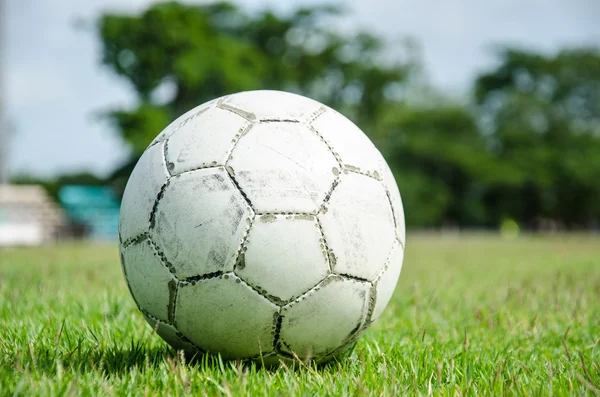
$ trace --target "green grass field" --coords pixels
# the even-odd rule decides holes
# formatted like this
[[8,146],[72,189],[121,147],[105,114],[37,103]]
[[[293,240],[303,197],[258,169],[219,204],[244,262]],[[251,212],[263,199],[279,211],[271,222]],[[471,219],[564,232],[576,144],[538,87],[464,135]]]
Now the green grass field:
[[360,339],[351,357],[319,368],[303,365],[298,370],[285,367],[270,370],[207,359],[193,364],[182,362],[152,331],[135,307],[121,275],[116,245],[70,245],[0,250],[0,395],[183,395],[191,391],[200,395],[507,395],[600,395],[600,237],[587,235],[533,236],[507,242],[494,235],[452,236],[410,235],[403,269],[395,296],[380,320]]

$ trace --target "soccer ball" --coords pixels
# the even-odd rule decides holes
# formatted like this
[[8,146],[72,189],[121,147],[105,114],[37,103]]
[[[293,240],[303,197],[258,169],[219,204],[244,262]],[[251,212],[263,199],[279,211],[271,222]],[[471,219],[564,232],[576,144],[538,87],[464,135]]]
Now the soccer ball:
[[401,270],[405,237],[404,215],[400,195],[392,174],[381,154],[359,128],[335,110],[302,96],[278,91],[249,91],[226,96],[198,106],[172,123],[150,144],[135,167],[124,192],[119,225],[120,252],[124,276],[137,306],[157,333],[176,349],[193,352],[219,354],[225,359],[248,360],[276,363],[281,359],[312,359],[321,363],[344,351],[379,317],[390,300]]

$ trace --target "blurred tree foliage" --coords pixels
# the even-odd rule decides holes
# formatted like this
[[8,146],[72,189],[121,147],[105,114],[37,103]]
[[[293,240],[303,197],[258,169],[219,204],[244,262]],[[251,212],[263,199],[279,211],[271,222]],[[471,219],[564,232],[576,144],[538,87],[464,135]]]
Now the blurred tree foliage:
[[139,15],[104,14],[98,22],[104,64],[131,84],[139,102],[135,108],[113,110],[108,115],[116,130],[132,149],[132,159],[114,172],[109,180],[121,192],[137,159],[147,145],[171,120],[200,103],[228,93],[253,89],[281,89],[303,94],[328,104],[350,117],[377,143],[395,172],[404,200],[408,225],[421,227],[458,226],[496,227],[505,219],[511,219],[526,227],[535,228],[551,223],[564,227],[598,227],[600,221],[600,54],[594,49],[569,50],[550,56],[508,49],[502,52],[499,67],[476,78],[473,105],[420,100],[418,106],[406,98],[417,64],[410,56],[400,63],[381,39],[367,32],[343,33],[334,25],[341,10],[328,6],[299,9],[286,15],[266,11],[250,13],[228,3],[205,5],[187,5],[172,2],[154,5]]
[[[105,14],[98,23],[103,47],[103,63],[131,83],[139,99],[138,109],[113,111],[110,116],[120,133],[131,146],[136,154],[141,153],[157,132],[177,116],[206,101],[233,92],[256,89],[280,89],[307,95],[358,117],[369,115],[366,121],[376,117],[387,100],[386,91],[392,83],[405,81],[408,65],[382,61],[383,45],[379,38],[364,32],[348,35],[339,34],[329,23],[340,11],[333,7],[302,8],[285,17],[266,11],[252,15],[229,3],[194,6],[171,2],[154,5],[139,16]],[[165,101],[153,94],[166,87],[175,93]]]
[[[334,7],[301,8],[286,16],[267,11],[252,14],[226,2],[204,5],[187,5],[170,2],[155,5],[139,15],[104,14],[98,23],[103,48],[103,63],[132,84],[140,104],[134,109],[121,109],[110,112],[109,117],[118,132],[132,149],[132,160],[114,172],[111,179],[121,192],[137,159],[152,139],[173,119],[199,104],[227,93],[255,89],[281,89],[309,96],[342,111],[364,126],[375,120],[389,101],[388,92],[393,85],[405,81],[412,65],[383,60],[383,42],[367,32],[342,35],[330,23],[341,11]],[[168,98],[158,95],[162,90],[172,93]]]
[[490,152],[498,163],[507,165],[503,179],[488,187],[484,199],[490,221],[496,221],[502,217],[510,217],[529,227],[539,227],[541,222],[553,222],[565,228],[598,227],[600,222],[600,52],[596,49],[577,49],[565,50],[554,56],[549,56],[508,49],[501,54],[502,62],[496,69],[477,78],[475,86],[475,97],[482,120],[482,133],[487,139]]
[[385,135],[385,140],[379,139],[380,147],[395,173],[406,207],[419,210],[407,210],[405,215],[407,224],[425,226],[447,226],[452,227],[462,225],[479,226],[485,224],[486,214],[481,199],[485,191],[481,186],[476,186],[475,181],[484,182],[493,179],[497,166],[492,156],[487,152],[485,139],[480,133],[475,117],[465,107],[450,105],[430,107],[392,106],[377,128],[384,130],[378,136]]

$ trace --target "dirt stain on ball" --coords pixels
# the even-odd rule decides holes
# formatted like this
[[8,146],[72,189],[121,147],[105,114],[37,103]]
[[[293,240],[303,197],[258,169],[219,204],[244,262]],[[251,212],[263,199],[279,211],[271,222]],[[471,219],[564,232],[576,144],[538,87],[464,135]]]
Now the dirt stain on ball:
[[265,214],[260,217],[261,222],[266,223],[276,222],[277,218],[275,215],[271,214]]

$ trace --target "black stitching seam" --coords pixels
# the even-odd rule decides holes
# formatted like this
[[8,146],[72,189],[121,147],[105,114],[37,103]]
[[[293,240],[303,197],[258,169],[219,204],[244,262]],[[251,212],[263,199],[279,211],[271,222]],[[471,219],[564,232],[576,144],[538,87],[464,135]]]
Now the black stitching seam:
[[[333,273],[330,277],[332,281],[336,278],[350,280],[356,282],[369,284],[369,299],[363,302],[363,313],[359,322],[344,340],[339,348],[334,349],[332,352],[326,354],[321,361],[325,360],[326,361],[328,357],[334,356],[345,349],[350,344],[354,341],[367,329],[370,324],[368,320],[372,314],[371,303],[374,308],[374,302],[371,302],[371,293],[374,287],[373,283],[365,279],[345,274],[339,274]],[[365,310],[365,303],[366,305],[366,313]]]
[[245,199],[246,203],[251,210],[253,214],[256,213],[256,212],[250,200],[246,194],[238,183],[234,176],[230,173],[228,169],[226,169],[227,172],[231,180],[242,196]]
[[235,178],[233,168],[227,164],[231,159],[234,150],[241,138],[249,132],[253,126],[253,124],[248,124],[241,129],[236,135],[233,140],[232,145],[228,152],[227,158],[225,162],[225,170],[229,176],[232,182],[243,197],[254,215],[255,211],[256,212],[251,202],[248,197],[239,184]]
[[323,356],[318,362],[325,362],[333,357],[349,348],[349,345],[356,341],[371,324],[370,320],[375,303],[374,299],[372,299],[374,288],[374,286],[371,282],[371,287],[369,290],[369,299],[367,302],[367,308],[366,312],[359,322],[343,341],[338,348],[337,348]]
[[163,321],[162,321],[156,317],[152,315],[147,311],[144,309],[139,309],[142,314],[148,317],[158,323],[160,323],[167,324]]
[[282,324],[283,317],[281,314],[280,310],[276,312],[275,311],[273,318],[273,325],[272,329],[273,339],[273,348],[276,352],[280,343],[280,336]]
[[236,273],[234,270],[234,274],[241,282],[267,300],[275,305],[280,307],[288,303],[290,301],[285,301],[275,296],[270,294],[265,290],[260,287],[253,284],[247,281]]
[[399,229],[400,226],[397,224],[396,215],[396,210],[394,206],[391,198],[391,194],[385,185],[384,186],[389,203],[391,208],[393,220],[394,222],[394,231],[395,239],[401,246],[404,250],[404,243],[400,240]]
[[334,281],[342,279],[342,277],[338,275],[334,274],[329,274],[314,286],[297,297],[286,304],[285,306],[292,306],[297,303],[305,299],[313,293],[319,290]]
[[[394,228],[395,239],[399,244],[402,248],[404,251],[405,247],[405,243],[400,240],[399,227],[396,222],[395,211],[395,210],[392,204],[392,213],[394,218],[395,230]],[[391,200],[390,203],[391,205]]]
[[[381,182],[385,190],[391,208],[393,221],[394,221],[394,232],[396,239],[402,247],[402,249],[405,249],[404,243],[400,240],[399,231],[399,226],[397,222],[396,215],[396,209],[392,201],[391,194],[390,189],[389,191],[387,184],[391,182],[386,180],[386,178],[382,177]],[[385,173],[383,172],[384,164],[380,164],[381,169],[382,171],[382,175],[385,176]],[[391,180],[395,186],[396,183],[394,179]],[[393,173],[392,176],[393,178]]]
[[197,112],[191,115],[185,119],[177,126],[166,136],[162,139],[150,144],[145,150],[146,151],[152,147],[158,144],[167,140],[176,132],[188,123],[191,119],[195,118],[205,112],[212,108],[212,105],[206,107],[201,109]]
[[158,258],[161,263],[169,272],[176,281],[180,281],[177,275],[174,267],[167,259],[165,255],[159,248],[156,243],[152,240],[151,236],[149,236],[148,239],[150,245],[154,251],[155,254]]
[[146,240],[150,238],[148,233],[146,232],[137,236],[126,241],[130,243],[125,246],[122,246],[120,251],[120,257],[122,266],[123,275],[126,282],[127,287],[138,310],[143,311],[141,307],[134,294],[130,284],[128,278],[123,251],[130,247],[132,245]]
[[168,285],[169,295],[169,299],[167,309],[168,309],[167,313],[167,317],[170,324],[174,324],[175,315],[178,293],[179,285],[178,280],[174,279],[169,281]]
[[168,262],[164,253],[160,250],[156,244],[149,235],[147,240],[152,249],[153,249],[154,253],[161,263],[167,270],[174,279],[168,282],[169,293],[169,297],[167,315],[168,321],[167,323],[174,326],[174,321],[179,288],[179,280],[176,274],[174,266],[169,262]]
[[172,176],[172,172],[174,168],[174,164],[173,163],[168,161],[168,144],[170,137],[166,139],[165,140],[163,146],[163,162],[167,173],[167,177],[168,177]]
[[335,256],[333,252],[329,247],[326,239],[324,231],[320,222],[318,218],[315,218],[317,229],[320,235],[320,243],[321,247],[329,268],[329,273],[333,272],[333,269],[336,263]]
[[188,284],[194,285],[199,281],[207,280],[217,278],[224,278],[225,275],[230,276],[231,272],[216,271],[216,272],[207,273],[202,275],[193,276],[181,279],[180,282],[183,286],[190,285]]
[[176,270],[173,264],[169,262],[165,255],[163,251],[159,249],[158,245],[150,238],[150,240],[156,253],[160,260],[163,265],[168,269],[171,274],[175,279],[179,280],[179,279],[176,273]]
[[367,302],[367,311],[364,318],[364,322],[361,327],[357,330],[354,336],[352,334],[348,337],[349,339],[348,344],[352,343],[356,339],[374,323],[371,321],[373,312],[376,304],[376,287],[375,283],[371,283],[371,287],[369,290],[369,298]]
[[340,346],[331,351],[318,360],[317,363],[325,363],[337,356],[339,354],[350,348],[350,345],[358,339],[362,334],[366,328],[360,327],[360,323],[359,326],[354,329],[342,342]]
[[305,122],[309,125],[311,124],[318,118],[323,114],[326,112],[327,108],[323,106],[321,106],[308,117]]
[[241,240],[240,245],[236,253],[233,270],[234,274],[237,268],[242,269],[245,267],[245,253],[247,249],[249,234],[250,230],[255,219],[254,213],[247,223],[246,228]]
[[140,312],[145,316],[149,318],[155,322],[156,323],[152,325],[153,331],[153,332],[158,334],[157,330],[159,324],[168,325],[173,327],[176,331],[176,333],[180,333],[179,332],[173,324],[164,321],[159,319],[151,314],[146,310],[141,308],[139,308]]
[[203,349],[198,346],[177,329],[174,325],[173,327],[175,328],[176,332],[176,336],[185,342],[189,344],[196,349],[201,353],[206,353]]
[[364,171],[357,167],[351,165],[345,164],[344,164],[342,168],[343,171],[345,171],[362,175],[376,180],[380,182],[382,182],[381,176],[379,174],[377,170],[372,172],[366,171]]
[[[256,293],[261,297],[266,298],[249,285],[243,280],[233,272],[226,272],[219,271],[210,273],[200,276],[195,276],[184,279],[179,281],[178,286],[178,290],[182,287],[189,285],[195,285],[199,281],[214,279],[224,279],[232,277],[240,281],[240,284],[245,284],[248,288]],[[181,338],[190,344],[201,353],[206,353],[206,351],[195,344],[187,338],[178,330],[175,320],[172,326],[177,330],[177,336]],[[255,359],[253,357],[242,361],[247,361]],[[174,320],[175,318],[175,312],[174,314]],[[259,355],[256,357],[260,357],[260,353]],[[175,305],[176,307],[176,300]]]
[[167,172],[169,176],[177,176],[185,173],[194,171],[202,169],[212,168],[227,167],[225,165],[230,158],[233,150],[240,138],[247,133],[250,128],[253,124],[247,124],[236,134],[232,142],[233,144],[231,148],[227,150],[228,155],[225,164],[220,164],[216,161],[212,161],[211,163],[203,163],[199,166],[192,169],[173,174],[172,171],[174,167],[173,163],[169,163],[167,159],[168,151],[168,141],[170,137],[166,139],[163,152],[164,162]]
[[254,362],[256,364],[262,364],[263,359],[266,359],[277,356],[277,353],[274,351],[272,351],[268,353],[260,353],[240,360],[236,360],[236,362],[245,363],[250,363]]
[[380,280],[380,279],[385,272],[388,268],[392,257],[396,250],[398,245],[402,246],[401,242],[396,238],[388,255],[381,270],[379,271],[374,280],[372,284],[376,286]]
[[294,350],[284,341],[284,340],[280,338],[278,343],[275,349],[275,352],[282,357],[285,358],[292,360],[297,361],[297,356],[292,353],[288,353],[287,351],[283,350],[283,347],[287,348],[290,352]]
[[248,289],[254,292],[261,297],[267,299],[271,303],[277,306],[281,306],[274,302],[269,297],[262,294],[257,288],[240,277],[233,271],[227,272],[218,271],[200,276],[195,276],[184,279],[179,282],[182,287],[189,285],[195,285],[196,282],[213,279],[226,279],[232,277],[241,284],[245,285]]
[[371,283],[368,279],[343,273],[332,273],[334,274],[342,277],[346,279],[351,280],[356,282],[367,283],[371,284]]
[[174,324],[167,323],[155,317],[145,310],[140,308],[140,312],[144,315],[148,317],[156,323],[153,326],[153,332],[156,333],[159,324],[162,324],[171,326],[176,330],[175,335],[184,342],[189,344],[200,353],[204,353],[206,352],[195,344],[178,330]]
[[166,189],[169,185],[171,179],[167,179],[167,180],[161,187],[153,204],[149,219],[149,230],[153,229],[155,225],[155,219],[158,206],[160,201],[164,195]]
[[238,131],[232,140],[232,146],[228,149],[225,163],[226,167],[231,168],[227,170],[232,176],[234,173],[233,168],[227,164],[232,160],[233,151],[243,136],[247,135],[254,125],[253,123],[248,122]]
[[391,209],[393,221],[394,223],[394,232],[396,235],[398,225],[397,224],[396,220],[394,207],[392,202],[391,195],[389,191],[384,184],[384,187],[389,204]]
[[148,232],[144,232],[127,240],[121,244],[121,249],[125,250],[135,243],[138,243],[150,237]]
[[376,303],[376,284],[372,282],[371,287],[369,293],[369,298],[366,317],[365,318],[365,330],[371,323],[372,316]]
[[300,215],[301,216],[315,216],[318,214],[315,212],[295,212],[289,211],[291,212],[256,212],[256,216],[271,215],[292,216]]
[[334,157],[340,168],[341,170],[343,167],[343,163],[338,153],[334,151],[332,147],[325,139],[311,124],[307,125],[308,129],[314,132],[319,138],[327,147],[329,151]]
[[361,318],[359,322],[355,327],[355,328],[351,330],[347,337],[344,340],[341,345],[342,346],[348,346],[360,333],[364,326],[363,322],[366,322],[366,314],[365,317]]
[[[240,264],[244,257],[247,246],[247,240],[249,236],[249,232],[256,217],[256,212],[253,207],[251,202],[234,177],[232,172],[231,172],[226,168],[225,170],[234,185],[239,192],[242,196],[245,201],[248,210],[251,214],[250,222],[247,222],[245,230],[236,253],[235,258],[233,270],[235,270]],[[239,141],[239,137],[234,145],[235,146]],[[233,150],[232,146],[231,153]]]
[[[236,280],[239,280],[240,284],[244,284],[247,288],[255,293],[259,296],[268,300],[272,303],[276,305],[276,303],[272,301],[257,290],[257,289],[233,272],[224,273],[222,272],[215,272],[202,276],[194,277],[194,281],[189,282],[184,280],[185,281],[180,281],[181,286],[185,286],[190,284],[193,285],[197,282],[195,281],[219,278],[227,278],[232,275]],[[281,309],[279,309],[273,316],[272,334],[274,335],[273,340],[273,347],[276,351],[276,353],[279,353],[275,345],[277,340],[279,339],[279,334],[281,331],[281,321],[283,318],[280,313]],[[256,358],[250,358],[246,360],[253,360]],[[173,325],[176,330],[178,325]],[[195,345],[199,350],[202,350]],[[260,353],[259,355],[255,357],[260,357]],[[190,280],[189,278],[186,280]]]
[[339,174],[334,180],[328,191],[325,196],[324,200],[319,209],[318,212],[323,212],[326,205],[329,201],[335,189],[339,184],[341,180]]

